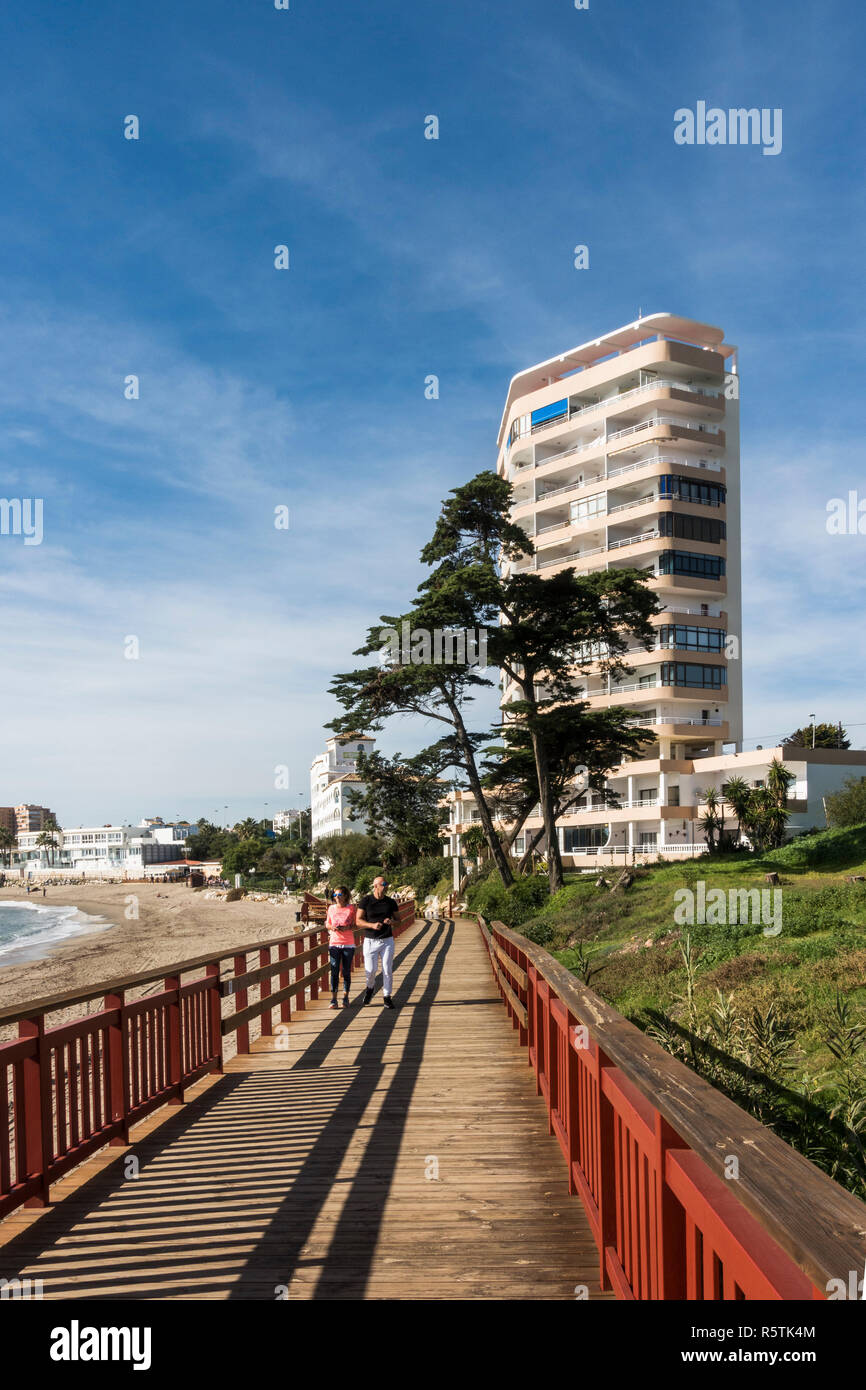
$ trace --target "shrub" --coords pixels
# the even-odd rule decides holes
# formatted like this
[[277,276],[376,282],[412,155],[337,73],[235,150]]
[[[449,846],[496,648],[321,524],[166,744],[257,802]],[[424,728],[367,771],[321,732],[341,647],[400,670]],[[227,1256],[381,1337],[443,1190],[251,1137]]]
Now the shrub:
[[472,910],[481,913],[488,921],[497,920],[512,928],[519,928],[521,924],[534,916],[540,906],[548,900],[549,890],[546,876],[535,875],[517,879],[506,890],[498,878],[492,876],[469,887],[467,891],[467,903]]
[[442,875],[443,857],[439,855],[432,855],[421,858],[416,864],[404,869],[395,869],[392,876],[397,883],[410,886],[414,889],[417,897],[422,898],[433,892]]
[[362,895],[371,892],[373,880],[383,872],[381,866],[375,865],[367,865],[361,869],[358,873],[354,883],[354,889],[357,895]]

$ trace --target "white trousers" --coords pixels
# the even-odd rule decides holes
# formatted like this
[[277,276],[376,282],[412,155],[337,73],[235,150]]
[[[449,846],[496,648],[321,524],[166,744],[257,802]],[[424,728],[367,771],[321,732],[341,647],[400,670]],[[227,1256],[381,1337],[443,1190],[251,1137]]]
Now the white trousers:
[[375,983],[377,967],[381,962],[383,994],[389,997],[392,993],[393,973],[393,962],[395,943],[393,936],[379,940],[365,936],[363,943],[363,956],[366,975],[366,987],[372,989]]

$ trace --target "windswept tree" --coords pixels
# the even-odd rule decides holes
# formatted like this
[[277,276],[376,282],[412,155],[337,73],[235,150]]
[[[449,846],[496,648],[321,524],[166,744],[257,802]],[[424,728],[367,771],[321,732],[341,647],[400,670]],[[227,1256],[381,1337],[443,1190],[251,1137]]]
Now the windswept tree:
[[[629,669],[621,658],[636,638],[649,648],[654,632],[649,620],[659,607],[641,572],[619,568],[583,576],[568,568],[548,578],[533,571],[506,571],[502,561],[517,559],[525,548],[517,544],[510,516],[511,484],[488,470],[454,491],[444,506],[432,541],[422,553],[422,559],[436,567],[421,587],[429,601],[440,602],[445,609],[462,601],[482,621],[494,624],[487,634],[488,659],[506,673],[511,689],[506,713],[522,721],[528,731],[535,765],[539,801],[546,839],[551,893],[562,887],[564,879],[556,827],[555,742],[563,726],[545,719],[554,708],[579,704],[585,691],[581,678],[593,667],[617,680]],[[620,711],[624,727],[629,711]]]
[[[510,519],[511,485],[489,469],[453,491],[444,502],[431,540],[422,550],[421,559],[430,569],[408,614],[381,620],[357,654],[369,656],[393,646],[393,635],[405,621],[411,634],[451,631],[473,634],[490,664],[504,670],[512,687],[508,714],[522,721],[529,733],[548,852],[551,892],[563,886],[563,872],[556,831],[555,741],[562,727],[546,719],[556,707],[580,705],[585,689],[579,677],[595,663],[601,672],[617,678],[627,671],[621,657],[635,637],[649,645],[653,632],[649,619],[659,606],[640,572],[625,569],[580,576],[569,569],[547,579],[533,572],[504,572],[532,549],[528,536]],[[465,710],[480,689],[491,687],[482,659],[442,660],[413,639],[411,656],[389,659],[337,677],[331,688],[347,713],[329,726],[337,732],[380,727],[383,720],[398,714],[419,714],[448,726],[439,744],[452,768],[464,773],[475,800],[487,844],[505,886],[513,880],[509,858],[498,836],[477,765],[478,750],[490,741],[488,735],[468,729]],[[624,728],[629,711],[620,711]]]

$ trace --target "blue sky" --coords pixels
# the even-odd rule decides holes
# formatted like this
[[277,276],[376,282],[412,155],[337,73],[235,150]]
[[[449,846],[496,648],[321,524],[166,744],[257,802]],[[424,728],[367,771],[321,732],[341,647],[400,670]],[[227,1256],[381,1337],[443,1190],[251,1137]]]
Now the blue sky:
[[[645,313],[668,310],[719,324],[740,348],[745,606],[743,640],[747,746],[771,741],[809,716],[849,722],[854,746],[866,746],[860,627],[864,537],[826,534],[826,502],[864,484],[860,453],[864,192],[862,175],[864,18],[854,3],[734,3],[718,8],[594,0],[581,12],[566,0],[426,5],[245,1],[121,6],[90,2],[6,10],[0,19],[2,146],[0,349],[1,495],[44,498],[43,545],[0,536],[3,756],[0,801],[51,804],[67,824],[165,814],[236,816],[299,803],[333,706],[326,689],[378,614],[404,607],[422,574],[416,559],[446,492],[492,462],[504,393],[513,372]],[[783,150],[674,145],[674,110],[697,103],[783,108]],[[428,731],[410,724],[382,734],[385,749],[414,752]],[[590,246],[590,270],[573,269],[575,244]],[[291,270],[274,270],[273,248],[289,245]],[[290,767],[289,793],[274,790],[274,766]],[[290,531],[274,530],[273,508],[290,507]],[[140,140],[122,138],[126,115],[140,117]],[[140,376],[140,400],[124,399],[124,377]],[[440,376],[440,400],[424,399],[427,374]],[[439,116],[440,140],[424,140],[426,115]],[[126,636],[140,639],[139,660],[123,659]]]

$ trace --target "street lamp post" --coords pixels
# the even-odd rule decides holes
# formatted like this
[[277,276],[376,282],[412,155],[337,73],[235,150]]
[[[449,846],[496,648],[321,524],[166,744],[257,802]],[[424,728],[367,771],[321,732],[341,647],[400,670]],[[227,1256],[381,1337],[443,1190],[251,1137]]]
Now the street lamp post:
[[816,716],[813,712],[810,716],[812,724],[812,739],[811,746],[813,750],[815,749],[816,735],[815,720]]

